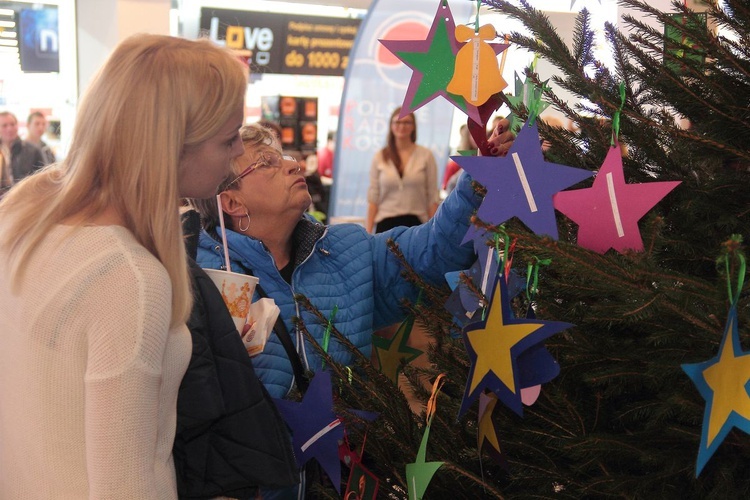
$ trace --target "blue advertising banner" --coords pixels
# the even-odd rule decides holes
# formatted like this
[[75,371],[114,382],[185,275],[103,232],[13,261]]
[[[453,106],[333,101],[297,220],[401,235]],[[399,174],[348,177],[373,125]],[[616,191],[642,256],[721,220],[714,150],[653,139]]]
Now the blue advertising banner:
[[[374,0],[357,34],[345,76],[345,84],[341,102],[334,160],[334,178],[329,216],[338,217],[365,217],[367,212],[367,194],[371,161],[376,152],[385,146],[391,112],[403,103],[413,71],[387,50],[378,39],[403,40],[424,40],[427,36],[441,0]],[[454,106],[443,98],[437,98],[416,111],[418,144],[432,149],[438,166],[440,179],[449,155],[449,140]],[[453,0],[449,5],[457,25],[472,22],[474,3],[468,0]]]

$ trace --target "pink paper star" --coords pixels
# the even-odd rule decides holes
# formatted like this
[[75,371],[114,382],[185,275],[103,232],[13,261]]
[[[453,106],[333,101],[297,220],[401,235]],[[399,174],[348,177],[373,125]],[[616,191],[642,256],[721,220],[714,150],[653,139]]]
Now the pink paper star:
[[627,249],[642,251],[644,247],[637,222],[663,198],[681,182],[679,181],[656,182],[641,184],[625,184],[620,146],[616,143],[609,151],[605,160],[596,177],[592,187],[583,189],[557,192],[553,198],[554,207],[567,216],[579,226],[577,245],[604,254],[610,247],[621,253]]

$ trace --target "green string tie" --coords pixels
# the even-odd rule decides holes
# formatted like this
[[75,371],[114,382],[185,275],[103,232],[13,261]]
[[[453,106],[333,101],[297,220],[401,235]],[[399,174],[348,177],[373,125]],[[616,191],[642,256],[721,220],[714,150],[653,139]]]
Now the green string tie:
[[475,20],[475,33],[478,33],[480,28],[479,21],[479,13],[481,6],[481,0],[477,0],[477,8]]
[[[510,243],[510,239],[503,224],[496,229],[495,238],[495,247],[498,265],[501,269],[503,267],[505,259],[507,258],[509,251]],[[501,253],[500,246],[500,242],[501,234],[504,245],[504,249]]]
[[552,261],[551,259],[540,259],[535,256],[532,256],[532,263],[527,264],[526,287],[526,296],[529,302],[533,302],[536,292],[538,289],[538,276],[540,265],[550,265]]
[[620,100],[620,104],[619,108],[615,112],[612,120],[613,134],[611,140],[611,147],[614,147],[620,132],[620,119],[622,110],[624,106],[626,95],[624,82],[620,82],[619,87]]
[[[734,234],[730,238],[726,254],[718,258],[719,262],[723,261],[727,279],[727,288],[729,300],[732,307],[736,307],[741,292],[743,288],[746,275],[746,261],[744,255],[739,246],[742,242],[742,236],[738,234]],[[739,265],[737,281],[736,292],[733,292],[732,288],[731,271],[730,267],[731,253],[739,260]]]
[[550,90],[544,81],[541,86],[534,85],[533,89],[529,97],[529,101],[527,106],[529,110],[528,124],[529,126],[533,125],[536,119],[537,119],[542,108],[542,99],[545,91]]
[[[328,353],[329,343],[334,319],[338,310],[338,306],[334,304],[334,307],[329,317],[325,331],[324,330],[322,349],[323,347],[324,352]],[[322,368],[325,368],[325,361],[322,362]]]

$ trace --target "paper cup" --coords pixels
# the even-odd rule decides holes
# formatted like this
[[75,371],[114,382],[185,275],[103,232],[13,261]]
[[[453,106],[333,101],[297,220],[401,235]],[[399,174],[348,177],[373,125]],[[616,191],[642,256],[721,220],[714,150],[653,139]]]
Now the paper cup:
[[250,306],[255,288],[259,282],[258,278],[254,276],[214,269],[204,269],[219,290],[239,333],[241,333],[244,326],[250,310]]

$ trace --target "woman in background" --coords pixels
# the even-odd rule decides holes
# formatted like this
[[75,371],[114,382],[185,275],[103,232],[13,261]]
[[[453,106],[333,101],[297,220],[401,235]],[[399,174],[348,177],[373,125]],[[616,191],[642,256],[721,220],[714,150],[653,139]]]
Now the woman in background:
[[191,339],[185,323],[193,304],[178,209],[179,197],[211,196],[230,170],[230,161],[244,152],[237,132],[243,121],[246,75],[234,55],[206,40],[192,41],[164,36],[141,34],[124,40],[113,52],[80,102],[70,152],[65,160],[19,182],[0,203],[0,498],[177,499],[175,472],[171,451],[175,432],[177,390],[191,356]]
[[399,119],[400,107],[391,114],[387,145],[374,156],[370,171],[370,184],[368,192],[368,210],[366,228],[369,233],[375,232],[380,233],[399,226],[414,226],[425,222],[435,214],[439,200],[436,162],[430,150],[417,144],[417,128],[414,113]]
[[[461,167],[456,162],[451,159],[450,158],[446,167],[442,184],[442,189],[449,193],[454,188],[461,171],[462,171]],[[459,143],[457,147],[456,154],[460,154],[461,151],[469,151],[477,149],[477,145],[470,133],[467,124],[462,124],[459,130],[460,132],[460,136]]]

